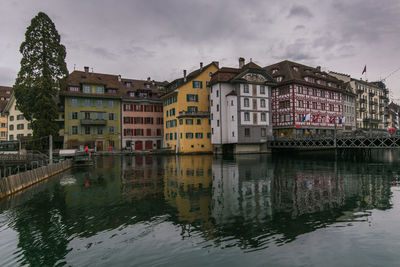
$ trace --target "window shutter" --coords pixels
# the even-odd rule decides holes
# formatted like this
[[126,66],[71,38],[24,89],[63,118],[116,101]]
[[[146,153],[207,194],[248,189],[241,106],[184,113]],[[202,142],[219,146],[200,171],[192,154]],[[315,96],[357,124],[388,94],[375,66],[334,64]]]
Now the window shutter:
[[83,113],[82,112],[78,112],[78,119],[83,119]]
[[66,134],[72,135],[72,126],[69,126],[68,131],[68,133]]
[[203,88],[203,84],[201,80],[199,83],[200,83],[200,88]]
[[71,120],[72,118],[72,112],[68,112],[68,119]]

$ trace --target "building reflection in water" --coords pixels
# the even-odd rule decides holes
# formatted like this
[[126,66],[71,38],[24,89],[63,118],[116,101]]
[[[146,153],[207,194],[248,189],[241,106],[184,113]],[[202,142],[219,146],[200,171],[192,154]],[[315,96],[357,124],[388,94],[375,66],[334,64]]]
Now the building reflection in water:
[[133,201],[144,199],[158,199],[162,197],[163,191],[163,179],[164,173],[163,162],[164,158],[160,157],[138,156],[132,157],[125,157],[123,161],[123,186],[122,184],[124,198],[128,200]]
[[175,156],[166,158],[164,162],[164,172],[165,170],[164,182],[165,186],[164,191],[164,196],[169,205],[173,206],[177,211],[177,218],[180,223],[198,225],[209,227],[210,225],[209,219],[210,215],[209,208],[211,200],[211,175],[212,155],[196,155],[194,156],[185,156],[175,157]]

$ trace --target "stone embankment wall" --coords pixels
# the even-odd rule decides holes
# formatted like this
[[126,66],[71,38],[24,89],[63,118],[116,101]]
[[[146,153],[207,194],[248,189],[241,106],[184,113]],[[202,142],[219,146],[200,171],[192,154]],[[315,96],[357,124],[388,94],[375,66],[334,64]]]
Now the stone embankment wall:
[[72,164],[72,160],[66,160],[50,165],[41,167],[31,170],[3,178],[0,179],[0,198],[5,197],[39,182],[44,180],[52,176],[71,168]]

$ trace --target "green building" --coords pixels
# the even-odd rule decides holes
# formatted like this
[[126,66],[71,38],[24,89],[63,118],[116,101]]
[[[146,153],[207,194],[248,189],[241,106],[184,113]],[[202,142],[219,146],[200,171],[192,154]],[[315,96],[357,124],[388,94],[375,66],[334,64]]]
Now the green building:
[[64,148],[80,148],[87,146],[90,148],[96,148],[98,151],[121,148],[121,96],[120,92],[121,88],[120,76],[89,72],[89,68],[85,66],[85,71],[73,71],[67,79],[65,88],[60,93],[61,100],[64,104],[65,115],[64,142]]

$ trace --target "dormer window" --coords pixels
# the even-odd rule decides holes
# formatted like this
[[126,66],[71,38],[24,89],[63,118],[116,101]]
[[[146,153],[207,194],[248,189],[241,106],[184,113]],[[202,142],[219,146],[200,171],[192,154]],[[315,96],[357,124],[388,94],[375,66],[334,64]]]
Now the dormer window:
[[293,66],[293,70],[297,72],[299,71],[298,67],[297,66]]
[[79,87],[69,87],[69,91],[74,92],[78,92],[79,91]]
[[129,87],[133,86],[132,85],[131,82],[126,82],[126,86]]
[[96,88],[96,93],[99,94],[104,94],[104,88],[100,86],[99,86],[97,87]]
[[118,90],[114,89],[109,88],[109,90],[108,88],[106,92],[108,93],[115,94],[118,92],[116,91]]
[[333,85],[331,84],[333,83],[329,82],[326,84],[330,87]]
[[273,69],[272,72],[272,74],[274,74],[278,72],[278,69]]
[[132,97],[136,96],[135,95],[135,92],[131,91],[130,93],[129,91],[129,96]]
[[146,84],[146,88],[150,88],[150,84]]
[[278,76],[277,78],[276,76],[276,81],[279,82],[281,82],[283,78],[282,76]]
[[6,91],[6,94],[10,94],[11,93],[8,89],[8,91]]
[[91,93],[91,89],[90,86],[85,85],[83,88],[83,92],[86,93]]

